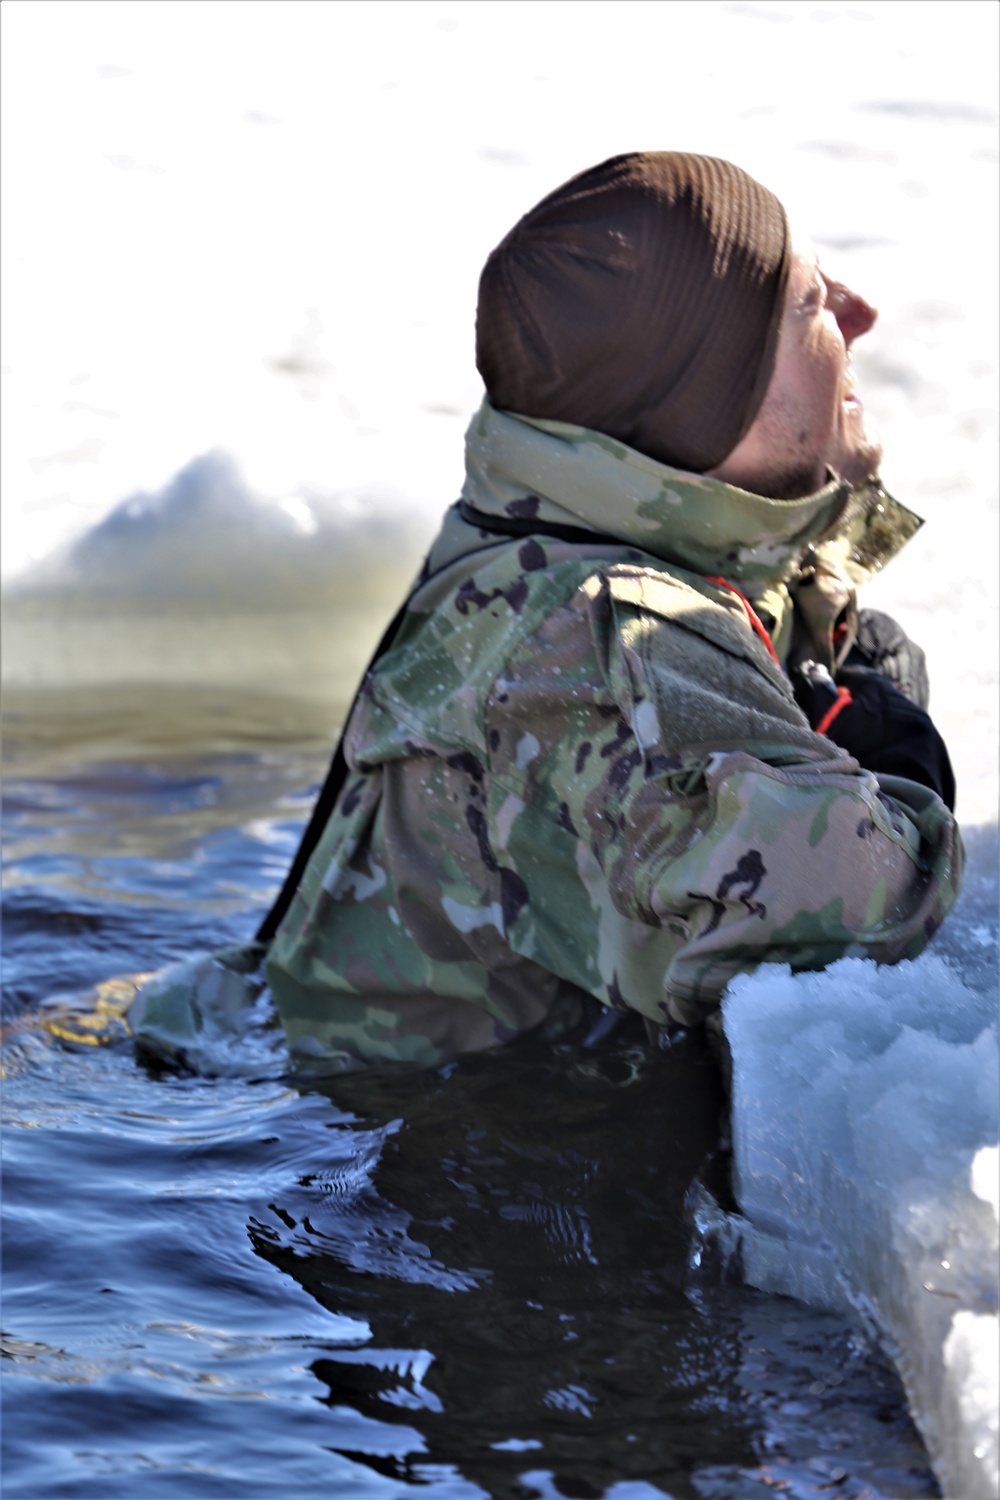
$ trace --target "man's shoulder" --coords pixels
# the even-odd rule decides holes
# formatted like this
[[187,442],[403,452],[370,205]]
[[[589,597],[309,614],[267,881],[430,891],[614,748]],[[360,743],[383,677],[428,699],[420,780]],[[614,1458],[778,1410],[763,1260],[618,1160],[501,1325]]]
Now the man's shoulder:
[[593,636],[603,634],[613,617],[612,592],[620,575],[623,581],[648,573],[651,587],[657,572],[648,556],[628,547],[572,546],[554,539],[532,535],[507,541],[458,558],[431,576],[412,594],[395,640],[364,687],[369,708],[454,744],[478,742],[487,700],[513,660],[542,654],[557,662],[548,636],[553,629],[561,642],[576,636],[573,654],[586,653]]
[[[508,541],[456,560],[414,592],[396,643],[380,664],[378,676],[382,685],[409,683],[404,696],[424,703],[453,692],[487,688],[513,653],[549,649],[552,617],[561,617],[560,635],[580,629],[599,637],[623,629],[635,615],[676,627],[757,665],[761,649],[748,625],[745,601],[724,585],[633,547],[602,544],[572,545],[555,538],[532,535]],[[436,684],[424,690],[414,678],[428,682],[437,673]]]
[[[570,543],[555,537],[534,534],[512,539],[459,558],[417,587],[408,603],[406,625],[400,640],[410,639],[420,632],[425,647],[454,629],[466,631],[473,622],[492,632],[509,629],[521,634],[577,594],[594,602],[603,597],[670,619],[699,611],[719,610],[724,617],[733,613],[732,596],[718,588],[717,582],[634,546],[595,535],[593,544]],[[736,614],[742,617],[742,606],[736,604]]]

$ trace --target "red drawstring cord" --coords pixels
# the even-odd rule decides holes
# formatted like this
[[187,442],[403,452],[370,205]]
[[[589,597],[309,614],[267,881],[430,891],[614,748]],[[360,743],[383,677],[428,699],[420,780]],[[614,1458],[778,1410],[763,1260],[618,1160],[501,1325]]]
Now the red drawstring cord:
[[815,732],[819,734],[826,734],[830,726],[843,709],[852,702],[852,696],[849,689],[840,685],[837,689],[837,698],[820,720],[816,727]]
[[[774,662],[780,667],[780,662],[768,632],[747,598],[741,591],[722,577],[707,577],[708,582],[724,588],[740,599],[746,611],[749,623],[764,644]],[[849,688],[841,686],[837,688],[837,698],[820,720],[814,732],[825,735],[839,713],[853,700]]]
[[781,664],[769,635],[761,620],[744,594],[737,588],[722,577],[707,577],[708,582],[725,588],[737,597],[742,603],[746,611],[750,625],[762,641],[772,659],[780,668]]

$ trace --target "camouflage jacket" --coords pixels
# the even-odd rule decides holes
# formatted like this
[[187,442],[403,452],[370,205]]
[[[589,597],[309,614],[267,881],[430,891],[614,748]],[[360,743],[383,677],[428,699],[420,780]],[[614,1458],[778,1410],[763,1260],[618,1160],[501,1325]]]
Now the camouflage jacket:
[[[811,969],[852,954],[891,963],[920,952],[957,895],[962,847],[944,804],[916,783],[875,777],[806,725],[781,665],[806,654],[833,667],[851,646],[855,585],[890,558],[921,523],[878,488],[857,492],[836,480],[805,500],[774,501],[661,465],[593,431],[498,413],[485,404],[469,428],[463,504],[449,510],[391,647],[367,676],[345,732],[348,779],[268,954],[265,971],[292,1049],[342,1067],[384,1059],[432,1064],[510,1037],[590,996],[605,1006],[635,1010],[654,1024],[699,1022],[717,1006],[731,976],[770,961]],[[513,521],[573,531],[510,536],[490,528]],[[763,619],[776,654],[753,624]]]

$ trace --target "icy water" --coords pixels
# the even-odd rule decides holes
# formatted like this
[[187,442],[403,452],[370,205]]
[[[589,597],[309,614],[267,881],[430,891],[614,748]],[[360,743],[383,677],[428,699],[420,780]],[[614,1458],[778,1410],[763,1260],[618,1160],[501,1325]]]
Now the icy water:
[[939,1494],[895,1377],[858,1332],[834,1316],[735,1286],[717,1265],[696,1265],[685,1198],[700,1172],[724,1194],[725,1158],[718,1150],[722,1090],[713,1063],[697,1046],[655,1055],[628,1029],[596,1046],[528,1042],[431,1073],[393,1069],[325,1083],[283,1074],[279,1039],[263,1030],[228,1060],[240,1076],[190,1077],[145,1069],[125,1041],[99,1047],[62,1042],[42,1025],[39,1003],[117,974],[248,936],[286,866],[326,760],[320,725],[301,726],[298,741],[236,740],[199,756],[151,742],[141,759],[109,758],[116,720],[84,746],[8,736],[4,929],[4,1497],[400,1496],[495,1496],[904,1497]]

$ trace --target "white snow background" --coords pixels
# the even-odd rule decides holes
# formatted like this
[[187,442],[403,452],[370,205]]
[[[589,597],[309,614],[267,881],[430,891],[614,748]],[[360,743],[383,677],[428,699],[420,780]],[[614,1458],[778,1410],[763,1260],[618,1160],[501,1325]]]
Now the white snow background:
[[884,481],[929,523],[863,600],[894,613],[928,652],[934,714],[952,750],[971,862],[965,897],[929,955],[889,972],[853,959],[812,977],[768,969],[735,985],[725,1013],[735,1058],[734,1130],[747,1272],[762,1285],[861,1306],[878,1322],[898,1363],[946,1494],[956,1500],[997,1495],[996,857],[997,731],[997,7],[989,0],[862,3],[550,0],[141,1],[7,0],[3,7],[3,669],[7,712],[20,726],[72,696],[78,726],[118,689],[154,718],[159,694],[247,694],[328,712],[331,730],[366,657],[461,481],[462,432],[481,395],[472,355],[476,283],[485,254],[527,207],[573,172],[624,149],[688,149],[733,158],[777,192],[827,264],[881,308],[855,359],[867,408],[885,443]]

